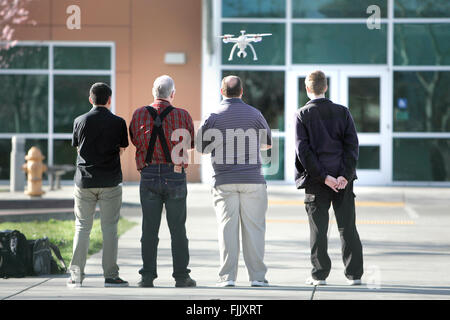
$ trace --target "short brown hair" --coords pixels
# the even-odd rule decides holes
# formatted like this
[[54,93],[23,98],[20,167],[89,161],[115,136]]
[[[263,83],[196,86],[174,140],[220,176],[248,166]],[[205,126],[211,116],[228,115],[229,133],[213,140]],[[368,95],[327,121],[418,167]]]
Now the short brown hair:
[[326,91],[327,87],[327,80],[325,75],[324,72],[320,71],[321,70],[317,70],[312,72],[305,78],[305,85],[311,90],[313,94],[318,95],[322,94]]
[[223,95],[229,98],[239,97],[240,96],[243,89],[241,79],[237,76],[231,75],[223,78],[221,87]]

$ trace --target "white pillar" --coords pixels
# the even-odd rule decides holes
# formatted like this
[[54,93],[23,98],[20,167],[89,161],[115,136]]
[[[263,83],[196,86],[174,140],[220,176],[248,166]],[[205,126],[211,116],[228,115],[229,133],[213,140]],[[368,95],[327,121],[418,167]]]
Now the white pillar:
[[10,192],[23,192],[25,187],[25,180],[26,180],[24,171],[22,170],[22,166],[25,162],[24,157],[25,159],[25,139],[21,137],[13,136],[11,140],[12,144],[12,148],[10,160]]

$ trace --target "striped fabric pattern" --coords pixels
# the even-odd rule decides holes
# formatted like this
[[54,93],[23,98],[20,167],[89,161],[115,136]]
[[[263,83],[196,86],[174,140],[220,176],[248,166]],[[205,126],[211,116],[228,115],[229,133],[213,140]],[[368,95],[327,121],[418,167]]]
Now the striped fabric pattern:
[[[211,158],[214,171],[213,180],[215,186],[223,184],[254,184],[265,183],[264,175],[262,173],[262,169],[260,153],[260,147],[259,130],[266,130],[267,134],[267,144],[271,144],[271,132],[266,120],[259,110],[245,103],[240,98],[229,98],[223,100],[217,111],[211,114],[204,122],[199,131],[204,138],[208,129],[217,129],[221,132],[223,139],[221,144],[216,145]],[[257,138],[257,143],[250,143],[248,138],[245,144],[239,144],[239,135],[236,130],[241,130],[242,133],[250,129],[258,133]],[[227,153],[227,146],[231,142],[230,138],[234,140],[234,148],[233,152]],[[227,131],[234,130],[234,135],[227,135]],[[201,142],[197,141],[197,147]],[[197,139],[202,138],[198,136]]]

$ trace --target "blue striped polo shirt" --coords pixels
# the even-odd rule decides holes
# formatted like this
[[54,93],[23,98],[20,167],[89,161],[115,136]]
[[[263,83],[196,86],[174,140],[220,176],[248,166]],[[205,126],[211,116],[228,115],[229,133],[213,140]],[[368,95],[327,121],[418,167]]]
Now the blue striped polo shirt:
[[266,183],[262,170],[260,151],[260,145],[263,144],[271,145],[271,131],[264,117],[260,111],[253,107],[245,103],[239,98],[229,98],[223,99],[216,112],[211,113],[198,131],[197,140],[197,150],[202,153],[211,153],[211,160],[214,171],[213,180],[214,186],[225,184],[262,184]]

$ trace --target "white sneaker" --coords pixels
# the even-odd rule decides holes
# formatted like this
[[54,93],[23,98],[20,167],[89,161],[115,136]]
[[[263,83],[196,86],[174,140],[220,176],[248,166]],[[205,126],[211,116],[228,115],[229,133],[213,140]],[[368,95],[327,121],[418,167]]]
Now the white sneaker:
[[80,268],[77,266],[72,266],[70,270],[70,276],[66,283],[67,287],[72,288],[81,287],[82,285],[83,277],[81,274]]
[[347,282],[350,286],[352,286],[361,285],[362,283],[360,279],[356,279],[352,280],[348,279]]
[[259,281],[255,280],[251,281],[251,286],[254,287],[268,287],[269,285],[268,281],[265,278],[264,281]]
[[326,280],[318,280],[314,279],[312,277],[308,278],[305,282],[306,284],[311,285],[317,286],[318,285],[326,285]]
[[67,287],[72,288],[77,288],[82,286],[81,282],[77,282],[70,277],[67,281],[66,284]]
[[235,281],[231,280],[227,280],[225,281],[220,281],[216,283],[216,286],[219,287],[234,287],[235,285]]

